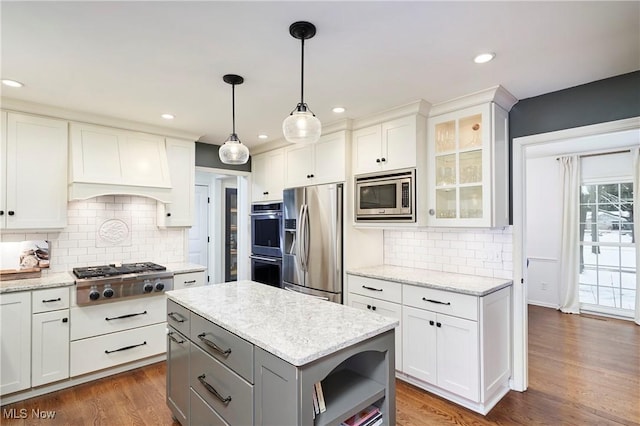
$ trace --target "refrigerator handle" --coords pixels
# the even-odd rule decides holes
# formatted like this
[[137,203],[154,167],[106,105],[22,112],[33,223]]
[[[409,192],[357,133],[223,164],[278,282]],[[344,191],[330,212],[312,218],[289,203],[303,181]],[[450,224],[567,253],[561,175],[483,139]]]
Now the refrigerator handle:
[[304,240],[305,250],[305,272],[308,272],[309,259],[310,243],[310,233],[309,216],[309,212],[308,205],[305,204],[305,208],[304,213],[305,217],[304,224],[304,230],[305,236]]
[[300,208],[297,225],[296,234],[297,238],[296,253],[296,261],[300,266],[303,272],[305,269],[303,251],[304,253],[304,218],[304,214],[306,205],[302,204]]

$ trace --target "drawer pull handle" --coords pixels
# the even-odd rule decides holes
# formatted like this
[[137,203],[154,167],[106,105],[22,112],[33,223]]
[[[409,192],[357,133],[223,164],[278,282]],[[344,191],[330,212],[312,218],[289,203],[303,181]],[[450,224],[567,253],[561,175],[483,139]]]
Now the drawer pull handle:
[[363,285],[362,284],[362,288],[369,290],[382,292],[383,290],[384,289],[380,289],[367,286]]
[[58,298],[54,299],[42,300],[42,303],[49,303],[54,302],[61,301],[61,298]]
[[227,356],[232,352],[231,348],[224,350],[217,345],[212,341],[206,338],[206,333],[202,333],[198,335],[198,338],[204,342],[205,344],[213,349],[217,352],[226,357]]
[[113,350],[105,350],[105,353],[108,354],[116,352],[123,351],[146,345],[147,343],[145,340],[143,343],[134,345],[128,346]]
[[185,318],[183,316],[178,313],[174,312],[171,312],[167,314],[169,318],[175,321],[180,323],[185,322]]
[[184,281],[184,284],[192,284],[196,282],[196,280],[191,280],[187,281]]
[[431,299],[427,299],[423,297],[422,300],[428,302],[438,304],[447,305],[451,305],[451,303],[449,302],[443,302],[436,300]]
[[168,333],[169,338],[173,341],[178,344],[182,344],[186,341],[182,340],[178,340],[174,337],[174,333],[173,332],[169,332],[171,333]]
[[215,389],[214,387],[207,382],[206,382],[205,378],[205,374],[201,374],[203,375],[198,376],[198,379],[202,385],[225,405],[228,405],[232,398],[231,396],[227,396],[226,398],[222,397]]
[[138,313],[126,314],[121,316],[115,317],[110,317],[112,318],[106,317],[105,320],[108,321],[120,319],[123,319],[147,314],[147,313],[146,309],[144,312]]

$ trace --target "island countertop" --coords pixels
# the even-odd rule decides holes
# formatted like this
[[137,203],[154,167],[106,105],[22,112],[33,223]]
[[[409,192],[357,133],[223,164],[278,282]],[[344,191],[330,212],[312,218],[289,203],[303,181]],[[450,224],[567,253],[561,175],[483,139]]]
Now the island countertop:
[[476,296],[484,296],[508,286],[512,285],[512,279],[486,277],[422,269],[405,267],[390,265],[378,265],[348,270],[348,274],[378,279],[431,288]]
[[239,281],[170,291],[166,293],[167,297],[180,305],[290,363],[296,366],[301,366],[394,328],[400,323],[396,320],[366,311],[322,300],[309,296],[250,281]]

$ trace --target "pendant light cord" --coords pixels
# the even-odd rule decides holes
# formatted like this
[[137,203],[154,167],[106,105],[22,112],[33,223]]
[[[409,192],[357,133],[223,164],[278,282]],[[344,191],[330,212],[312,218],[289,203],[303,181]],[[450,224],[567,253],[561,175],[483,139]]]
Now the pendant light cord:
[[300,104],[304,106],[304,38],[302,38],[301,41],[301,100]]
[[236,133],[235,128],[235,84],[232,84],[232,132],[235,136]]

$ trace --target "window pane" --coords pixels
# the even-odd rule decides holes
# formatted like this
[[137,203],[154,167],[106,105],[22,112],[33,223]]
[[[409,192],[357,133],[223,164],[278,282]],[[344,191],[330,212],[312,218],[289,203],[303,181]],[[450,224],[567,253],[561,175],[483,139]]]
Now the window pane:
[[597,304],[597,296],[596,294],[597,290],[597,286],[585,285],[581,284],[579,287],[579,298],[580,302],[584,303],[593,304]]
[[617,295],[616,293],[616,289],[609,287],[599,287],[598,294],[598,304],[602,306],[613,307],[617,307],[616,301],[620,299],[619,290]]
[[635,308],[635,297],[637,297],[637,291],[633,290],[625,289],[623,289],[621,293],[621,299],[622,307],[623,309],[627,309],[634,310]]
[[620,269],[620,247],[600,246],[600,253],[598,259],[598,264],[600,268],[603,268],[608,270],[613,269],[618,273]]
[[579,283],[582,284],[597,285],[597,281],[598,277],[596,267],[591,266],[591,267],[587,266],[580,272],[579,279]]
[[581,203],[586,204],[592,204],[596,202],[596,185],[584,185],[582,186],[581,187]]
[[632,201],[633,199],[633,183],[631,182],[627,182],[625,183],[621,183],[620,186],[620,199],[626,201]]
[[623,270],[631,270],[635,271],[637,267],[636,262],[636,251],[635,247],[621,247],[621,266]]
[[600,247],[598,246],[586,245],[582,247],[582,253],[581,264],[587,266],[591,266],[596,267],[598,260],[598,256],[597,256],[600,251]]
[[602,204],[605,203],[618,203],[619,188],[619,184],[607,184],[605,185],[598,185],[598,203]]
[[604,269],[599,268],[598,273],[598,284],[601,288],[605,287],[616,288],[620,287],[620,271],[616,270]]

